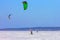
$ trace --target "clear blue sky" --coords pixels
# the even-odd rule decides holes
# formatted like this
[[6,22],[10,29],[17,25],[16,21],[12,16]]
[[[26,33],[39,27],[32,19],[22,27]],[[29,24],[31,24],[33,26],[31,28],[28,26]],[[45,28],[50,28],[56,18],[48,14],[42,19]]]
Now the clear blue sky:
[[[28,9],[24,11],[23,8],[23,4],[21,3],[25,0],[0,0],[0,28],[15,28],[28,27],[40,27],[38,26],[43,27],[60,27],[60,0],[26,0],[28,3]],[[11,20],[8,20],[8,16],[9,14],[13,14],[11,16]]]

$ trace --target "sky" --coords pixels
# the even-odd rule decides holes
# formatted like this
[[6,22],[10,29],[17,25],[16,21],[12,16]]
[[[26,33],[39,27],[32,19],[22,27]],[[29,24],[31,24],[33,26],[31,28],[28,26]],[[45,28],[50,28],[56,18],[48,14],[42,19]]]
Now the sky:
[[[0,0],[0,28],[20,28],[33,27],[60,27],[60,0]],[[26,1],[28,2],[28,9],[26,10],[23,9],[23,3],[21,2]],[[9,21],[8,16],[10,14],[11,14],[11,18]]]

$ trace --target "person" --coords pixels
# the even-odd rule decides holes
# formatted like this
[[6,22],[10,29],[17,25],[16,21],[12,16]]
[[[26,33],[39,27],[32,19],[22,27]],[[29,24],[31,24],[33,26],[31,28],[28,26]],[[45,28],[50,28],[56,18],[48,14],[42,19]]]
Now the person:
[[33,35],[33,33],[32,29],[30,29],[31,35]]

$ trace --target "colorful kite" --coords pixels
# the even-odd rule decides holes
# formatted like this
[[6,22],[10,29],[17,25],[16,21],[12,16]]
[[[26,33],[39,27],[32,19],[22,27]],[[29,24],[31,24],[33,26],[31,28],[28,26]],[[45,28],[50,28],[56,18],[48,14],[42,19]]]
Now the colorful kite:
[[23,6],[24,10],[26,10],[28,6],[28,3],[25,1],[23,1]]

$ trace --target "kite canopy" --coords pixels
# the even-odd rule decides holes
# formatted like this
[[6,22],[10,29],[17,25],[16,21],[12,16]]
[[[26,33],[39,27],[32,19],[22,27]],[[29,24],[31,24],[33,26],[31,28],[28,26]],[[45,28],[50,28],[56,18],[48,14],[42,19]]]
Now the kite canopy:
[[25,1],[23,1],[23,6],[25,11],[26,10],[28,6],[28,3]]

